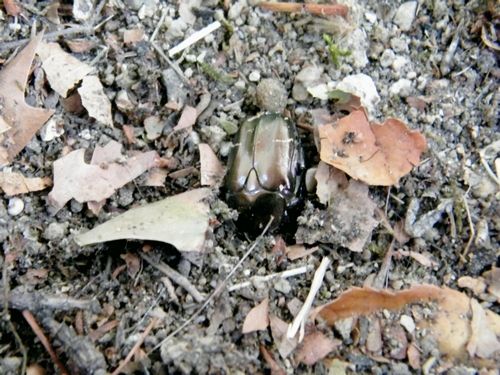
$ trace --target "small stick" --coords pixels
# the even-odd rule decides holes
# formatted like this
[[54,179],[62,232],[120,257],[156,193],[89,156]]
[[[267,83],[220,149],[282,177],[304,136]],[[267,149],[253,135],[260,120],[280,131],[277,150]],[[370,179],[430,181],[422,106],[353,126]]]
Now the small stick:
[[320,288],[322,284],[323,279],[327,269],[331,263],[330,259],[328,257],[324,257],[314,275],[308,295],[304,303],[299,312],[296,316],[292,324],[288,325],[287,336],[290,339],[294,338],[300,328],[299,342],[301,342],[304,336],[305,327],[305,323],[309,315],[309,312],[311,308],[316,295]]
[[315,15],[332,16],[336,16],[347,17],[348,12],[348,8],[346,5],[338,4],[334,4],[330,5],[326,4],[318,4],[308,3],[304,4],[300,3],[271,2],[262,2],[257,5],[263,9],[274,11],[290,13],[305,12]]
[[190,87],[190,83],[178,65],[172,61],[170,59],[161,49],[155,42],[151,42],[150,44],[156,51],[169,65],[185,83]]
[[472,220],[469,207],[468,202],[465,196],[466,195],[462,195],[462,199],[465,206],[466,212],[470,230],[470,237],[464,249],[464,250],[460,256],[460,262],[465,264],[466,260],[466,255],[467,255],[473,240],[475,236],[475,229]]
[[224,288],[236,271],[244,262],[259,243],[260,241],[269,229],[274,219],[275,218],[272,216],[260,235],[240,260],[233,268],[226,277],[215,289],[212,293],[200,307],[192,314],[190,318],[185,321],[182,325],[171,333],[151,350],[146,354],[148,355],[150,354],[160,347],[194,321],[194,319],[200,315],[201,313],[210,303]]
[[152,43],[155,39],[158,33],[160,28],[164,21],[167,15],[167,9],[163,7],[160,19],[157,24],[155,29],[151,36],[150,35],[149,42],[151,42]]
[[48,353],[54,363],[59,369],[60,372],[65,375],[69,375],[69,373],[64,366],[53,349],[49,341],[34,317],[29,310],[23,310],[22,313],[23,316],[30,326]]
[[207,26],[195,32],[183,41],[169,50],[168,53],[169,57],[171,58],[175,55],[180,52],[202,39],[216,30],[222,25],[219,21],[215,21]]
[[[44,34],[44,40],[51,41],[60,37],[72,36],[75,34],[93,34],[94,28],[90,26],[76,26],[70,28],[56,31]],[[30,41],[29,37],[24,39],[16,40],[16,41],[0,43],[0,51],[14,49],[26,44]]]
[[250,281],[246,281],[241,283],[232,285],[228,289],[229,293],[249,286],[256,282],[265,282],[271,280],[275,278],[280,278],[284,279],[306,273],[310,268],[310,266],[303,266],[294,269],[286,270],[282,272],[275,273],[264,276],[254,276],[250,278]]
[[152,266],[163,273],[171,279],[175,283],[182,287],[194,298],[196,302],[200,303],[204,301],[205,297],[196,289],[188,279],[178,272],[163,262],[156,262],[150,257],[143,253],[139,255],[147,262]]
[[141,336],[133,347],[128,354],[124,361],[113,371],[111,375],[115,375],[119,374],[124,367],[129,363],[133,356],[137,351],[143,343],[145,339],[149,334],[152,329],[158,321],[159,319],[156,317],[154,317],[143,333],[142,332]]

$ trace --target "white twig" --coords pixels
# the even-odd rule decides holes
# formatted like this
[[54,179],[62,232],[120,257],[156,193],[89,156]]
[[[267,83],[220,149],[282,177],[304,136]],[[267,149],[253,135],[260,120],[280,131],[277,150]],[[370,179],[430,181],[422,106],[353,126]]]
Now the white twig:
[[251,277],[249,281],[247,281],[230,286],[228,289],[229,292],[235,291],[252,285],[252,284],[260,282],[265,282],[271,280],[275,278],[280,278],[284,279],[306,273],[310,269],[309,265],[296,268],[277,273],[270,274],[265,276],[255,276]]
[[464,250],[460,256],[462,262],[466,262],[466,258],[465,258],[468,253],[475,236],[475,230],[470,211],[467,199],[466,198],[465,194],[461,196],[464,204],[470,229],[470,236],[468,241],[464,249]]
[[310,290],[305,302],[299,312],[296,316],[292,324],[289,325],[287,332],[287,337],[291,340],[296,334],[300,328],[299,342],[301,342],[304,336],[305,323],[309,315],[309,312],[311,308],[316,295],[320,288],[322,284],[324,276],[328,267],[332,263],[328,257],[324,257],[320,265],[316,271],[313,280],[311,284]]
[[191,35],[186,39],[176,46],[172,48],[168,51],[168,55],[172,58],[174,55],[182,51],[198,41],[202,39],[214,31],[218,29],[221,25],[220,21],[215,21],[204,28],[196,32]]

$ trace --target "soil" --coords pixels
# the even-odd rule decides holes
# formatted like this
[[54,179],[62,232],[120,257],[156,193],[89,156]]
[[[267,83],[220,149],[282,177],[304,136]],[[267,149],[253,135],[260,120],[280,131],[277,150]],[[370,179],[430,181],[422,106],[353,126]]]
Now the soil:
[[[279,252],[280,236],[293,243],[294,233],[266,233],[229,284],[238,284],[257,274],[263,276],[306,265],[309,272],[285,279],[275,279],[231,292],[225,287],[187,327],[156,350],[151,350],[199,309],[200,301],[151,264],[162,261],[185,277],[204,299],[214,291],[255,240],[244,236],[233,223],[237,212],[228,207],[216,189],[210,205],[214,221],[210,245],[202,254],[181,253],[168,244],[118,241],[79,248],[73,237],[133,207],[200,187],[198,142],[208,143],[223,163],[227,163],[232,137],[230,129],[261,110],[255,95],[258,82],[269,77],[281,82],[288,94],[285,113],[299,128],[309,168],[319,162],[308,114],[311,109],[331,107],[331,102],[302,94],[294,79],[307,65],[321,68],[319,82],[336,84],[348,76],[363,73],[372,79],[380,97],[371,114],[376,121],[395,116],[425,135],[429,147],[420,165],[393,187],[370,187],[370,196],[392,226],[407,221],[408,243],[394,243],[392,249],[423,253],[434,261],[430,268],[408,257],[394,258],[382,286],[398,290],[414,284],[430,283],[472,293],[456,285],[460,276],[478,277],[499,264],[500,197],[498,186],[481,161],[481,151],[499,141],[498,116],[499,90],[498,43],[488,42],[492,29],[498,38],[498,8],[488,1],[419,0],[416,15],[398,18],[399,3],[368,0],[345,0],[350,12],[347,20],[320,16],[304,12],[288,14],[260,9],[253,0],[221,1],[175,1],[135,0],[103,1],[88,9],[88,20],[76,19],[72,2],[62,1],[58,8],[59,24],[55,23],[54,2],[21,1],[21,13],[15,18],[0,10],[0,62],[6,63],[34,28],[44,27],[46,36],[70,52],[68,41],[86,41],[91,47],[72,55],[94,67],[113,105],[113,128],[95,121],[85,113],[71,114],[41,75],[40,61],[35,58],[34,75],[28,85],[27,102],[54,109],[65,133],[45,142],[38,134],[8,167],[29,177],[53,176],[53,163],[69,148],[90,150],[114,140],[125,146],[123,152],[156,150],[162,157],[174,160],[172,173],[186,168],[187,172],[167,177],[164,187],[144,187],[144,175],[116,191],[96,218],[84,204],[72,200],[56,214],[47,203],[48,190],[11,197],[3,195],[0,204],[0,239],[2,246],[2,305],[10,292],[20,304],[3,310],[0,331],[0,373],[20,373],[23,361],[20,340],[27,351],[27,364],[38,364],[50,374],[59,371],[26,320],[23,311],[31,311],[70,373],[107,373],[118,367],[153,319],[157,322],[128,366],[125,373],[266,373],[270,371],[259,346],[263,344],[286,373],[329,373],[327,362],[305,365],[279,355],[270,329],[244,335],[240,329],[249,310],[268,296],[271,313],[288,322],[294,318],[288,303],[306,298],[315,269],[326,255],[333,261],[314,305],[327,303],[352,286],[362,286],[378,274],[394,238],[383,225],[376,226],[362,252],[353,252],[344,247],[348,234],[325,233],[321,218],[329,215],[313,193],[306,194],[298,226],[302,242],[312,237],[320,249],[308,256],[291,262]],[[368,333],[369,321],[361,317],[357,340],[337,327],[328,334],[343,341],[331,356],[349,363],[348,372],[379,373],[441,372],[472,373],[480,368],[466,360],[453,362],[441,356],[435,342],[422,335],[418,342],[423,362],[433,357],[430,369],[412,369],[405,355],[398,354],[389,333],[378,358],[361,349]],[[219,19],[223,26],[173,58],[170,65],[147,40],[156,30],[155,43],[164,54],[191,34]],[[204,98],[210,101],[191,131],[169,136],[181,113],[170,105],[173,101],[195,106]],[[144,119],[158,115],[164,125],[156,139],[145,130]],[[351,51],[334,63],[322,35],[328,34],[341,51]],[[143,29],[146,39],[124,45],[123,31],[137,28]],[[397,325],[403,311],[379,315],[386,329]],[[125,90],[133,107],[119,110],[115,100]],[[499,150],[488,151],[485,162],[493,170]],[[53,38],[55,32],[80,25],[89,27]],[[494,299],[484,298],[483,305],[498,313],[500,309]],[[131,145],[124,132],[124,126],[132,126],[136,141]],[[433,222],[424,214],[441,206],[445,207]],[[151,262],[143,260],[140,255],[146,250]],[[181,79],[172,66],[180,68]],[[21,203],[21,212],[12,209]]]

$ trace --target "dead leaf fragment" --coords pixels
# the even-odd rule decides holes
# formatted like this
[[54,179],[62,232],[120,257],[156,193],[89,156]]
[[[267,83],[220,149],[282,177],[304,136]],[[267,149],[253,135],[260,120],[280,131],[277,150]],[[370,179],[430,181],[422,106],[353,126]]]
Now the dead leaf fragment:
[[125,30],[123,33],[123,38],[124,44],[134,44],[144,39],[145,33],[144,35],[144,30],[137,28],[133,28],[135,29]]
[[269,325],[269,300],[270,299],[266,298],[256,306],[249,311],[245,319],[242,330],[243,334],[261,330],[265,330]]
[[290,339],[287,336],[288,324],[275,315],[271,314],[269,316],[270,322],[270,326],[273,339],[275,343],[282,358],[286,358],[291,353],[292,353],[298,344],[298,339],[297,337]]
[[302,244],[294,244],[296,245],[287,246],[286,249],[286,255],[291,261],[305,257],[319,250],[319,246],[315,246],[311,248],[307,248]]
[[500,343],[494,331],[492,331],[485,312],[483,308],[476,299],[472,298],[471,301],[472,316],[471,327],[471,335],[467,345],[467,351],[471,357],[477,356],[481,358],[491,358],[494,353],[500,350]]
[[[111,196],[116,190],[156,165],[157,153],[152,151],[136,155],[127,159],[126,161],[118,160],[111,162],[108,161],[100,164],[87,164],[84,159],[85,149],[80,149],[72,152],[54,162],[54,186],[52,190],[49,194],[49,202],[56,210],[60,210],[70,199],[75,198],[79,203],[94,201],[98,202]],[[110,142],[105,148],[107,149],[115,147],[116,142]],[[119,150],[122,146],[118,144]]]
[[197,117],[197,113],[196,108],[189,106],[185,106],[182,113],[180,118],[177,124],[173,129],[173,131],[177,131],[188,128],[194,125],[196,121]]
[[77,90],[80,95],[82,104],[89,114],[89,116],[102,123],[109,126],[113,126],[113,123],[111,109],[111,103],[104,91],[104,89],[98,77],[94,76],[87,76],[82,79],[81,87]]
[[[0,136],[0,167],[9,164],[14,158],[29,142],[36,133],[52,115],[55,111],[32,107],[25,102],[24,95],[31,66],[37,48],[43,37],[43,33],[40,33],[30,41],[26,47],[14,58],[6,65],[0,73],[0,101],[3,107],[1,115],[3,132]],[[5,131],[5,123],[10,128]]]
[[16,0],[4,0],[4,4],[5,10],[8,15],[16,17],[21,13],[22,9],[19,5]]
[[0,174],[0,187],[4,192],[7,196],[11,196],[20,194],[24,194],[30,192],[39,191],[51,186],[53,181],[48,177],[38,178],[32,178],[24,177],[22,174],[13,172],[6,172],[2,171]]
[[93,68],[85,63],[82,62],[62,49],[58,43],[41,43],[37,49],[37,53],[40,57],[42,61],[42,67],[45,72],[51,88],[64,98],[66,98],[68,91],[75,87],[75,85],[79,82],[93,70]]
[[345,190],[348,185],[348,181],[345,173],[333,167],[322,161],[321,160],[316,171],[315,177],[317,181],[316,194],[319,200],[323,204],[329,204],[338,194],[339,190]]
[[198,144],[200,156],[200,170],[201,186],[215,186],[224,176],[224,169],[221,163],[209,145],[204,143]]
[[334,123],[323,124],[319,128],[319,134],[321,142],[321,160],[342,170],[352,177],[372,185],[388,186],[397,184],[400,178],[411,171],[414,166],[418,165],[421,153],[426,150],[426,140],[418,131],[410,131],[404,123],[396,119],[391,118],[386,120],[383,124],[369,123],[367,116],[363,110],[356,110]]
[[210,190],[206,188],[193,190],[130,210],[104,223],[97,226],[91,230],[75,237],[75,241],[81,246],[97,243],[122,239],[130,239],[159,241],[171,244],[181,251],[200,251],[204,249],[205,241],[209,228],[209,209],[207,204],[202,200],[210,195]]
[[315,331],[305,337],[302,343],[297,352],[296,359],[298,362],[303,363],[307,365],[312,365],[322,359],[326,356],[338,346],[342,343],[338,340],[333,340],[327,337],[322,333],[318,331]]

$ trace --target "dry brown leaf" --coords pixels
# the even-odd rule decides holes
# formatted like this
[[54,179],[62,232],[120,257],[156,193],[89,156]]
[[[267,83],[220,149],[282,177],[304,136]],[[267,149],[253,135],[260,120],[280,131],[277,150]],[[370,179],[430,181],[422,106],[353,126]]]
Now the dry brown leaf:
[[140,258],[136,254],[129,252],[120,255],[121,259],[123,259],[125,262],[127,266],[127,271],[129,275],[129,276],[133,278],[140,270],[141,266],[141,262]]
[[317,168],[315,176],[317,183],[316,194],[319,200],[323,204],[330,204],[331,200],[335,198],[340,190],[345,190],[348,185],[348,181],[345,173],[331,166],[324,162],[320,161]]
[[272,355],[263,344],[259,345],[260,352],[262,356],[271,370],[271,375],[286,375],[286,371],[282,369],[274,359]]
[[22,9],[16,0],[4,0],[4,4],[5,10],[8,15],[16,17],[21,13]]
[[286,249],[286,255],[291,261],[305,257],[319,250],[319,246],[315,246],[311,248],[307,248],[302,244],[294,244],[296,245],[287,246]]
[[0,167],[9,164],[14,158],[29,142],[36,133],[51,116],[55,112],[51,110],[32,107],[25,102],[24,95],[31,66],[37,48],[43,37],[43,33],[40,33],[30,41],[26,47],[1,70],[0,75],[0,101],[3,107],[2,112],[3,123],[5,123],[11,128],[0,135]]
[[488,292],[497,298],[497,302],[500,302],[500,268],[493,266],[492,269],[483,273],[483,276],[488,284]]
[[[351,316],[366,315],[382,309],[398,310],[410,303],[433,301],[439,305],[435,312],[429,317],[416,323],[421,328],[428,328],[429,333],[435,337],[443,354],[456,358],[462,358],[466,353],[466,349],[480,357],[492,356],[495,351],[500,349],[497,338],[500,334],[500,316],[489,310],[482,309],[475,301],[464,294],[446,287],[440,288],[436,286],[422,284],[406,290],[397,291],[377,290],[369,288],[352,288],[342,294],[336,299],[330,303],[319,307],[312,313],[313,317],[319,316],[332,326],[339,319]],[[470,316],[471,308],[476,317],[476,321],[471,321]]]
[[52,186],[52,181],[49,177],[37,178],[28,178],[19,173],[11,172],[6,172],[2,171],[0,174],[0,187],[4,192],[7,196],[11,196],[19,194],[24,194],[30,192],[39,191],[51,186]]
[[221,163],[209,145],[204,143],[198,144],[200,156],[200,170],[201,186],[215,186],[224,176],[224,169]]
[[249,311],[245,319],[242,330],[243,334],[261,330],[265,330],[269,325],[269,298],[265,298],[265,299]]
[[269,315],[270,322],[270,326],[273,339],[282,358],[286,358],[291,353],[292,353],[298,344],[298,339],[295,337],[290,340],[287,336],[288,324],[276,316],[272,314]]
[[180,251],[201,251],[205,248],[206,240],[210,230],[209,205],[203,200],[211,194],[209,188],[200,188],[166,198],[162,200],[131,209],[94,228],[88,232],[77,235],[74,240],[81,246],[122,239],[131,239],[157,241],[168,243],[174,246]]
[[82,79],[81,87],[78,89],[83,107],[87,110],[89,116],[101,123],[109,126],[113,126],[111,107],[111,103],[104,91],[104,89],[98,77],[94,76],[87,76]]
[[327,337],[323,333],[316,331],[305,336],[303,341],[300,346],[297,352],[296,359],[298,362],[303,363],[307,365],[312,365],[322,359],[326,356],[338,346],[342,343],[338,340],[333,340]]
[[[72,152],[54,162],[54,186],[48,197],[51,205],[58,210],[62,208],[72,197],[81,203],[94,201],[98,202],[111,196],[116,190],[156,165],[157,153],[154,151],[138,154],[129,158],[124,162],[120,160],[112,162],[102,163],[98,165],[92,164],[87,164],[84,159],[85,149],[80,149]],[[116,147],[112,141],[104,149]]]
[[412,343],[408,345],[407,353],[408,361],[411,367],[416,370],[421,368],[420,353],[420,352],[417,346],[413,343]]
[[330,325],[341,319],[359,315],[366,315],[382,309],[398,310],[405,306],[406,304],[421,301],[429,301],[438,299],[441,295],[441,288],[430,285],[418,285],[406,290],[399,291],[379,290],[367,287],[362,288],[354,287],[344,292],[337,298],[333,301],[317,308],[313,313],[314,316],[318,315]]
[[196,108],[189,106],[186,105],[184,108],[179,120],[177,124],[173,129],[173,131],[177,131],[188,128],[194,125],[196,121],[197,117],[197,113]]
[[475,278],[468,276],[461,276],[457,281],[457,285],[461,288],[466,288],[472,291],[475,295],[479,295],[483,293],[486,289],[487,286],[485,280],[481,277]]
[[158,187],[166,186],[165,185],[165,181],[167,177],[169,172],[165,169],[159,168],[152,168],[152,169],[148,171],[144,181],[143,186]]
[[68,91],[74,88],[77,83],[79,82],[93,70],[92,66],[87,65],[63,50],[58,43],[41,43],[37,49],[37,53],[40,57],[42,61],[42,67],[45,72],[51,88],[64,98],[66,98]]
[[380,321],[377,317],[372,317],[374,318],[369,318],[369,328],[368,333],[366,339],[366,349],[370,352],[376,354],[380,354],[383,347],[381,328]]
[[370,124],[364,110],[357,110],[335,122],[319,126],[319,135],[321,142],[321,160],[342,170],[352,177],[372,185],[380,185],[387,186],[397,184],[400,178],[411,171],[414,166],[418,165],[421,153],[426,150],[426,140],[418,131],[410,131],[404,123],[396,119],[391,118],[386,120],[382,125],[374,123]]
[[497,337],[498,332],[492,331],[486,315],[486,312],[476,299],[472,298],[471,301],[472,316],[471,327],[471,335],[467,344],[467,351],[471,357],[477,356],[481,358],[491,358],[495,352],[500,351],[500,343]]
[[125,30],[123,33],[123,38],[124,44],[134,44],[143,40],[145,35],[144,30],[137,28],[133,28],[135,29]]
[[72,52],[77,53],[82,53],[86,52],[95,47],[97,43],[94,41],[86,39],[75,39],[71,40],[66,40],[65,42],[66,44]]
[[414,251],[409,251],[401,249],[399,249],[396,254],[397,255],[404,256],[408,256],[414,259],[418,262],[425,267],[434,267],[438,265],[438,263],[431,258],[430,255],[416,252]]

